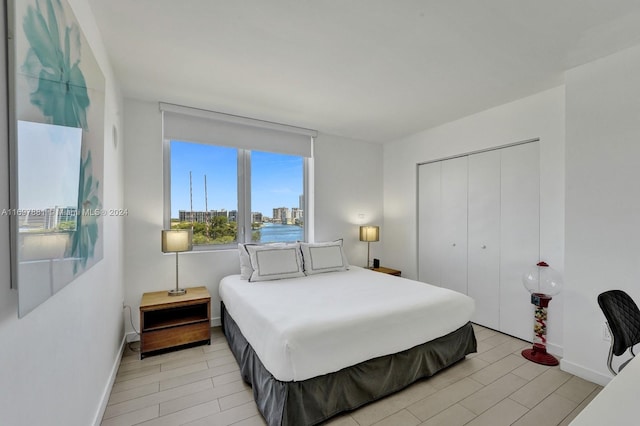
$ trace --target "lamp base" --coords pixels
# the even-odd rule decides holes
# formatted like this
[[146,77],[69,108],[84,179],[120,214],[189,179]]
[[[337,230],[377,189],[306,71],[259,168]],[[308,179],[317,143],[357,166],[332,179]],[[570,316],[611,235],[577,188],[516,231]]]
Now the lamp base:
[[183,289],[178,288],[170,290],[168,292],[169,297],[170,296],[178,296],[186,294],[186,289]]
[[559,365],[559,361],[551,354],[547,353],[546,348],[542,348],[534,345],[533,349],[526,349],[521,352],[522,356],[527,359],[535,363],[548,366],[555,366]]

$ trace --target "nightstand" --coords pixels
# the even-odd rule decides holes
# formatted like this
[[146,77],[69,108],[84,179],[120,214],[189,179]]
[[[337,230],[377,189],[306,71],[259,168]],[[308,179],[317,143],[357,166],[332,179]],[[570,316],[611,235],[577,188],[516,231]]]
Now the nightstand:
[[141,346],[141,358],[152,352],[174,348],[184,345],[196,343],[210,343],[210,296],[206,287],[188,288],[186,294],[178,296],[169,296],[167,291],[162,291],[143,294],[140,306]]
[[384,273],[391,275],[397,276],[401,276],[401,271],[390,268],[383,267],[380,267],[376,268],[372,268],[373,271]]

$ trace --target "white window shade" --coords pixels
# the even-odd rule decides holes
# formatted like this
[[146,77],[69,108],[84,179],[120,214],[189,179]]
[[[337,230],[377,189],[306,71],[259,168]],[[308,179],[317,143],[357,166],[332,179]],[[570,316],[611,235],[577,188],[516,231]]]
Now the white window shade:
[[313,130],[242,117],[164,103],[160,103],[163,123],[163,139],[195,142],[226,146],[231,146],[243,149],[271,152],[308,157],[312,157],[312,140],[318,133]]

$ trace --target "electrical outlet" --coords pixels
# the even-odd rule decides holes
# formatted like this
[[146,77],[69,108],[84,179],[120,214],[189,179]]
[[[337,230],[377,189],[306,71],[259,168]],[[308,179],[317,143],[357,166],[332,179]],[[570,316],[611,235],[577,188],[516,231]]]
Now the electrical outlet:
[[602,337],[604,341],[611,341],[611,336],[610,331],[606,322],[602,324]]

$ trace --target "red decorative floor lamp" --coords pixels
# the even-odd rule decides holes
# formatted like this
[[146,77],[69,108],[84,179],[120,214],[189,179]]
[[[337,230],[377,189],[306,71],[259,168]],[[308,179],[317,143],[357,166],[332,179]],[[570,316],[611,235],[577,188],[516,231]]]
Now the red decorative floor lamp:
[[559,360],[547,352],[546,347],[547,317],[547,308],[553,296],[560,292],[562,285],[562,280],[560,274],[549,266],[546,262],[539,262],[535,267],[528,271],[523,276],[523,283],[525,287],[531,294],[531,303],[535,305],[534,331],[533,348],[522,350],[522,356],[531,361],[540,364],[550,366],[554,366],[559,364]]

